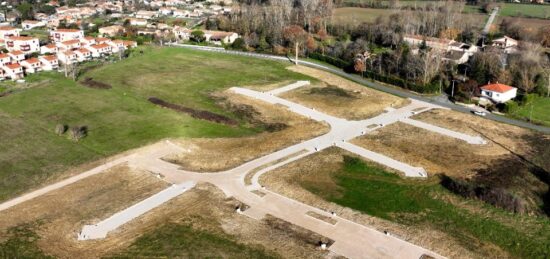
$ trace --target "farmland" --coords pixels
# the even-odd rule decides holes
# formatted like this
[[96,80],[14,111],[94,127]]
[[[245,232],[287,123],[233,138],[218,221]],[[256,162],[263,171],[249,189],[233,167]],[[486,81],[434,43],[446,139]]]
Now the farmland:
[[[244,125],[230,126],[192,118],[187,115],[155,106],[147,101],[148,97],[154,96],[187,107],[215,112],[237,120],[234,115],[217,106],[210,94],[215,91],[238,85],[261,85],[290,80],[305,79],[309,77],[287,71],[284,64],[259,60],[251,60],[239,57],[170,48],[156,49],[146,48],[142,54],[136,51],[134,57],[87,72],[81,78],[90,77],[99,82],[107,82],[112,85],[112,89],[92,89],[65,78],[59,73],[42,73],[30,76],[26,88],[0,98],[0,139],[0,149],[8,152],[0,152],[0,200],[5,200],[28,190],[59,179],[72,173],[69,169],[92,161],[169,137],[231,137],[255,134],[262,129]],[[59,136],[53,132],[57,124],[86,127],[88,136],[77,142],[69,139],[66,134]]]

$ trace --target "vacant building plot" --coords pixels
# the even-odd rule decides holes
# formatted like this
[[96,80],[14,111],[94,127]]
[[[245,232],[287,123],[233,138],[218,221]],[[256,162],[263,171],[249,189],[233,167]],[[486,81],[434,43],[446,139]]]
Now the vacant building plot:
[[[550,226],[546,218],[535,218],[528,216],[514,215],[499,209],[490,208],[478,201],[465,199],[450,193],[441,187],[437,178],[422,180],[406,179],[375,164],[356,158],[344,151],[332,148],[294,162],[263,175],[260,180],[266,188],[303,202],[335,213],[342,217],[373,226],[381,231],[385,231],[430,249],[450,258],[459,257],[463,258],[482,257],[535,257],[548,255],[544,245],[550,237],[546,232]],[[523,245],[516,246],[517,242]]]
[[306,86],[281,94],[280,97],[320,111],[333,116],[351,120],[361,120],[370,118],[380,114],[388,107],[400,107],[408,103],[408,100],[365,87],[327,72],[303,66],[288,67],[292,71],[301,73],[318,79],[322,82],[310,86]]
[[137,258],[148,257],[201,257],[240,256],[259,258],[293,257],[316,258],[324,256],[327,252],[316,249],[316,245],[304,238],[304,233],[298,233],[278,227],[271,222],[254,220],[233,211],[240,201],[226,198],[222,192],[210,185],[202,184],[135,219],[113,232],[109,233],[106,239],[100,240],[77,241],[77,236],[83,225],[96,223],[107,217],[140,201],[147,197],[167,188],[167,184],[148,172],[132,170],[125,166],[118,166],[107,171],[19,205],[8,210],[0,212],[0,254],[14,257],[48,255],[63,258],[94,258],[116,256]]
[[178,140],[174,141],[188,150],[176,156],[167,157],[166,160],[182,165],[185,170],[201,172],[213,172],[231,169],[260,156],[268,154],[286,147],[321,135],[329,131],[328,125],[304,117],[290,111],[284,107],[272,105],[227,91],[218,95],[223,105],[257,127],[266,129],[266,131],[250,137],[232,138],[197,139]]

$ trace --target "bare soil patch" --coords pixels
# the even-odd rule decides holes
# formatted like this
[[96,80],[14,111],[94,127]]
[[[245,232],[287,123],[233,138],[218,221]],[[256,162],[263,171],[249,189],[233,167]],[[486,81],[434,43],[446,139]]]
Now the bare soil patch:
[[321,190],[333,190],[338,188],[337,184],[332,179],[331,174],[339,170],[343,163],[343,155],[352,155],[351,153],[337,148],[329,148],[274,170],[263,175],[260,179],[261,184],[275,192],[319,208],[323,210],[335,212],[338,216],[363,224],[381,231],[387,231],[403,239],[449,257],[472,258],[477,257],[473,253],[462,246],[452,237],[447,234],[429,227],[430,226],[418,226],[412,227],[399,224],[371,216],[325,200],[314,194],[304,189],[301,185],[308,182],[313,183]]
[[201,172],[213,172],[227,170],[259,157],[311,138],[327,133],[330,128],[326,125],[298,115],[281,106],[276,106],[264,103],[253,99],[225,91],[222,95],[224,100],[232,105],[245,105],[251,109],[250,115],[253,121],[260,121],[267,125],[282,123],[286,125],[283,129],[271,132],[263,132],[253,136],[238,138],[202,139],[180,140],[174,141],[183,147],[188,149],[188,151],[175,156],[167,157],[166,160],[179,164],[186,170]]
[[202,110],[198,110],[167,102],[161,99],[155,97],[151,97],[147,99],[152,103],[165,108],[171,109],[178,112],[187,114],[194,118],[204,120],[220,123],[233,126],[238,124],[238,122],[229,118],[225,116],[214,113],[207,111]]
[[408,99],[403,99],[395,96],[371,89],[327,72],[303,66],[293,66],[288,68],[295,72],[301,73],[321,80],[322,82],[312,85],[299,88],[282,94],[281,97],[309,107],[312,107],[330,115],[351,120],[361,120],[370,118],[382,113],[385,108],[390,107],[399,107],[409,103]]
[[99,89],[110,89],[113,87],[109,84],[93,80],[93,78],[89,77],[88,77],[81,81],[81,84],[90,88]]

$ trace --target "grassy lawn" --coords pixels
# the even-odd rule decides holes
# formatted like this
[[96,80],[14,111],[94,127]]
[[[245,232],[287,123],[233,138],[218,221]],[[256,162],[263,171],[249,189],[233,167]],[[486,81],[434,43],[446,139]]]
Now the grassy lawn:
[[539,18],[546,19],[550,19],[550,5],[523,4],[505,3],[499,13],[500,16],[523,17]]
[[[340,171],[330,174],[337,186],[329,187],[324,183],[322,190],[316,182],[302,182],[302,186],[312,192],[328,200],[366,213],[378,217],[408,225],[419,226],[427,226],[444,232],[454,237],[465,246],[475,250],[479,243],[496,245],[514,256],[525,258],[548,258],[550,254],[550,221],[546,218],[538,218],[514,215],[474,201],[461,199],[444,190],[438,183],[433,181],[421,182],[409,179],[404,179],[394,174],[386,172],[378,167],[355,158],[347,157]],[[451,203],[450,199],[459,201]]]
[[279,258],[278,255],[270,253],[260,246],[245,245],[238,242],[232,237],[226,234],[220,233],[213,233],[207,230],[197,230],[188,225],[179,223],[169,223],[139,238],[128,248],[111,258]]
[[528,104],[521,106],[518,110],[511,114],[512,117],[515,117],[520,119],[527,120],[531,117],[533,122],[545,125],[550,127],[550,98],[541,97],[536,95],[531,103],[532,104]]
[[[169,137],[230,137],[254,134],[260,130],[253,128],[235,127],[194,119],[189,116],[158,107],[148,102],[146,97],[155,96],[177,104],[227,114],[207,96],[212,92],[234,86],[267,84],[288,80],[306,79],[305,76],[287,71],[284,64],[270,61],[248,59],[244,57],[207,53],[175,48],[147,49],[144,54],[88,72],[83,77],[91,76],[96,80],[112,84],[113,88],[108,90],[91,89],[64,78],[61,73],[45,72],[27,77],[27,82],[34,82],[35,87],[0,98],[0,187],[0,202],[28,190],[58,179],[61,173],[72,167]],[[87,126],[89,135],[77,143],[68,139],[66,135],[59,136],[54,133],[55,124],[65,124],[71,126]]]

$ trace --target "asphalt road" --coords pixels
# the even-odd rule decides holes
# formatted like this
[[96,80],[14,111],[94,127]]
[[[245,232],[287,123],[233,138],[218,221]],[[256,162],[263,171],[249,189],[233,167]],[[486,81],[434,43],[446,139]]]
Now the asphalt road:
[[[395,88],[384,85],[368,79],[362,78],[357,75],[349,74],[339,69],[307,61],[299,61],[299,64],[327,71],[368,87],[381,91],[405,98],[409,98],[421,101],[432,103],[438,105],[460,112],[470,114],[472,110],[470,108],[454,104],[446,98],[442,96],[429,97],[419,95],[413,92],[398,88]],[[223,48],[200,46],[174,43],[168,43],[167,45],[179,47],[192,48],[192,49],[224,53],[233,54],[251,57],[293,62],[293,60],[287,57],[265,54],[226,50]],[[547,134],[550,134],[550,128],[543,126],[533,124],[528,122],[517,120],[502,116],[489,113],[483,118],[495,121],[513,125],[529,129]]]

